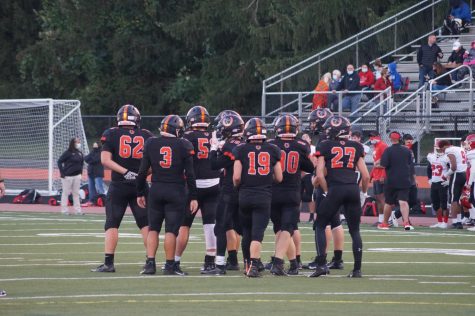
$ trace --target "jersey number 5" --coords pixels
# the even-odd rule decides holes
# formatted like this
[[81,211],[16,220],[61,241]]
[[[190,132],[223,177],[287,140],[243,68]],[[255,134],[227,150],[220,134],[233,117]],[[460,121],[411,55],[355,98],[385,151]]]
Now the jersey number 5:
[[[267,176],[270,172],[270,154],[267,152],[260,152],[257,156],[257,173],[262,176]],[[256,152],[250,152],[248,153],[249,165],[248,174],[251,175],[256,175]]]
[[120,137],[119,144],[119,157],[126,159],[131,157],[135,159],[141,159],[143,156],[143,152],[144,140],[142,136],[138,136],[132,137],[128,135],[124,135]]
[[207,145],[209,142],[210,141],[206,138],[199,138],[197,139],[198,143],[198,149],[197,158],[200,159],[208,159],[209,149],[207,146]]
[[[332,169],[347,168],[354,168],[354,162],[356,154],[356,152],[355,148],[351,147],[334,147],[331,149],[331,153],[335,155],[331,160],[331,167]],[[348,156],[348,161],[346,166],[345,168],[344,163],[342,160],[344,156]]]

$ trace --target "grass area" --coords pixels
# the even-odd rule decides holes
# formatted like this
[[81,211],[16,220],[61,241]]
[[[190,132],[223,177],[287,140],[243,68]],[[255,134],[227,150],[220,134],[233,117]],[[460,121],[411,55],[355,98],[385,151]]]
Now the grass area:
[[[330,276],[315,279],[305,278],[310,273],[304,270],[299,277],[274,277],[266,273],[262,279],[247,279],[238,271],[219,277],[200,276],[199,271],[204,254],[203,227],[199,222],[193,227],[191,242],[183,258],[182,267],[191,274],[187,277],[152,276],[146,277],[138,275],[144,260],[143,246],[132,218],[127,216],[121,229],[122,234],[116,256],[116,274],[94,274],[88,270],[101,263],[103,255],[103,216],[63,217],[57,214],[0,212],[0,288],[7,290],[8,296],[0,299],[0,315],[126,315],[151,313],[161,315],[208,315],[212,314],[241,315],[245,314],[264,315],[305,315],[309,314],[364,315],[473,315],[475,308],[475,234],[464,231],[436,231],[428,229],[418,229],[413,232],[404,232],[399,229],[383,232],[367,226],[362,227],[364,246],[363,279],[349,279],[345,277],[353,265],[351,251],[344,252],[345,270],[333,272]],[[313,232],[308,224],[302,224],[303,246],[302,258],[305,262],[314,256]],[[272,254],[272,233],[269,228],[265,239],[263,260]],[[347,234],[346,249],[351,250],[351,242]],[[163,263],[163,252],[160,246],[158,259]]]

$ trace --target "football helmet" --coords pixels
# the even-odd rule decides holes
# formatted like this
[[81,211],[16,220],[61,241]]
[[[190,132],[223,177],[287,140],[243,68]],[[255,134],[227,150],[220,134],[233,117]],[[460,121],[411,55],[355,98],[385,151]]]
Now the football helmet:
[[184,124],[182,119],[177,115],[168,115],[162,120],[160,128],[160,132],[170,134],[180,138],[181,137],[183,136],[184,132]]
[[323,132],[324,130],[323,126],[326,121],[329,117],[333,116],[333,114],[329,109],[325,108],[320,108],[312,111],[309,115],[307,119],[309,123],[309,127],[311,132],[315,134],[319,134]]
[[466,137],[465,141],[467,145],[470,149],[471,150],[475,149],[475,134],[470,134]]
[[351,128],[351,124],[349,120],[345,117],[339,115],[335,115],[328,118],[323,125],[323,129],[328,138],[334,140],[341,138],[348,138],[350,134]]
[[210,122],[210,117],[208,112],[205,107],[198,105],[196,105],[189,110],[186,116],[186,122],[187,128],[196,127],[203,127],[207,128],[209,126]]
[[217,134],[219,134],[222,139],[226,139],[235,136],[241,136],[243,132],[244,128],[244,122],[239,114],[230,113],[223,116],[219,122],[216,127]]
[[128,105],[124,105],[118,110],[117,115],[117,121],[119,126],[139,126],[141,118],[140,112],[138,110],[134,105],[126,104]]
[[233,115],[235,115],[241,117],[240,114],[233,110],[223,110],[214,118],[214,122],[213,125],[216,126],[218,125],[221,120],[224,116]]
[[288,137],[293,138],[297,136],[299,127],[299,122],[297,118],[293,115],[291,114],[285,114],[278,116],[274,123],[274,128],[276,136],[277,137]]
[[265,124],[261,119],[257,118],[252,118],[246,122],[244,129],[244,137],[245,137],[247,141],[252,140],[264,140],[267,138],[266,133],[267,135],[267,130]]

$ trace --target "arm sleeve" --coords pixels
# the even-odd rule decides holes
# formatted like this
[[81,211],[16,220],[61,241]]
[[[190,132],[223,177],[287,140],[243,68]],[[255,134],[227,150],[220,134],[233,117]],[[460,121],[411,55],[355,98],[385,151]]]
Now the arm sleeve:
[[211,168],[214,170],[218,170],[223,168],[227,168],[231,167],[234,163],[235,158],[232,152],[225,143],[221,153],[219,153],[216,151],[211,151],[210,154],[210,158]]
[[140,166],[137,178],[136,177],[137,195],[139,197],[144,196],[145,192],[146,180],[149,168],[150,168],[151,164],[151,162],[149,152],[150,143],[151,142],[147,141],[144,147],[143,156]]
[[429,179],[433,178],[432,177],[432,169],[430,161],[427,165],[426,172]]
[[418,51],[417,54],[417,59],[418,65],[421,65],[422,63],[422,46],[421,46]]
[[188,155],[185,159],[185,165],[184,163],[185,169],[185,174],[189,193],[188,194],[189,198],[192,200],[196,200],[197,198],[197,193],[196,180],[193,165],[193,157]]
[[385,168],[391,167],[390,166],[389,151],[387,148],[383,153],[381,158],[380,161],[380,165]]
[[57,162],[61,177],[65,176],[64,175],[64,172],[63,163],[68,159],[70,155],[69,151],[65,151],[59,158]]
[[300,169],[308,173],[312,173],[314,170],[314,166],[312,162],[309,157],[310,155],[310,146],[308,146],[304,144],[299,142],[302,146],[301,151],[301,156]]

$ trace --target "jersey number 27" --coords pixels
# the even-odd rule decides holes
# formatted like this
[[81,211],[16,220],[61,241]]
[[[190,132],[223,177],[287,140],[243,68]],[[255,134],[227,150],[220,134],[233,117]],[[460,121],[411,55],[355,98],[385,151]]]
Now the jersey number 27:
[[[350,168],[348,169],[354,168],[355,163],[356,149],[353,147],[334,147],[331,149],[331,153],[336,156],[334,156],[331,160],[331,168],[333,169],[346,168]],[[341,160],[346,156],[348,157],[346,166],[344,166],[344,161]]]

